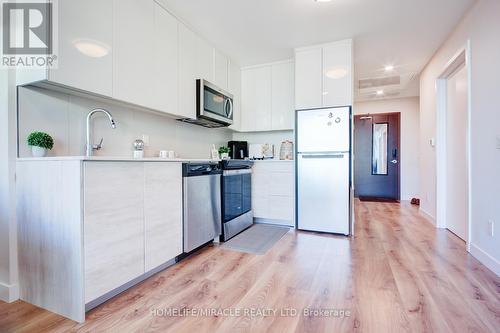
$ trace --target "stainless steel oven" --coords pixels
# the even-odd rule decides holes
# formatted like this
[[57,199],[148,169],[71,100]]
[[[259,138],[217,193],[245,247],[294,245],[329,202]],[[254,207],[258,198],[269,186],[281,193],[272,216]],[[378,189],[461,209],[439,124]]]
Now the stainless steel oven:
[[222,215],[222,233],[221,240],[226,241],[249,227],[253,224],[253,215],[251,197],[252,188],[251,187],[252,161],[246,161],[228,160],[222,162]]
[[231,125],[233,122],[233,95],[221,89],[215,85],[203,79],[198,79],[196,82],[197,100],[196,104],[197,110],[197,117],[196,122],[192,121],[194,123],[207,127],[223,127]]

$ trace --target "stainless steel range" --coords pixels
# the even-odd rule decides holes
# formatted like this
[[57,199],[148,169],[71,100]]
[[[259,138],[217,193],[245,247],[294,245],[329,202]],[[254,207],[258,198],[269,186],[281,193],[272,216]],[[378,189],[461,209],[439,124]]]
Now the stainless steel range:
[[225,160],[221,162],[222,174],[221,188],[222,196],[222,230],[221,241],[226,241],[238,234],[249,227],[253,224],[253,215],[251,197],[251,177],[253,161],[243,160]]

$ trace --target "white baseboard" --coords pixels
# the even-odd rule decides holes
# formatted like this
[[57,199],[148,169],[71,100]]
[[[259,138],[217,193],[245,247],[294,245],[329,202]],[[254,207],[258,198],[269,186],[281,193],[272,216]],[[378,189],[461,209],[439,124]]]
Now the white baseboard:
[[437,226],[435,218],[423,209],[420,206],[419,208],[419,212],[422,213],[428,222],[431,223],[434,227],[438,227]]
[[19,285],[16,284],[12,285],[8,285],[1,282],[0,283],[0,300],[1,300],[8,303],[13,302],[19,299]]
[[498,276],[500,276],[500,262],[493,257],[489,254],[474,244],[471,244],[470,251],[471,255],[473,256],[484,265]]

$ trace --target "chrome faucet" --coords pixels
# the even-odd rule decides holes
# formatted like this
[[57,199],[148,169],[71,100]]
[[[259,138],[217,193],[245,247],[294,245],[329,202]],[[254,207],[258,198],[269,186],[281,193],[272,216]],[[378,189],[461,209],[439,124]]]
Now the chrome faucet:
[[109,111],[106,110],[101,108],[96,108],[89,112],[86,119],[86,156],[92,156],[94,150],[99,150],[102,148],[103,138],[101,138],[100,143],[96,145],[92,144],[91,142],[90,123],[92,116],[96,113],[101,112],[107,115],[109,119],[111,124],[111,128],[115,129],[116,127],[115,121]]

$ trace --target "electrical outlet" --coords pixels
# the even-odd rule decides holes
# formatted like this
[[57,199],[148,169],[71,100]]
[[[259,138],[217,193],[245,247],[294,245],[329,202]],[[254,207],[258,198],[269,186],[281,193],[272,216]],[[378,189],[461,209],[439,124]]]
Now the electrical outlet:
[[149,135],[143,134],[142,137],[142,141],[143,141],[145,146],[149,146],[150,142],[150,140]]
[[494,237],[494,222],[493,220],[489,220],[489,232],[491,237]]

